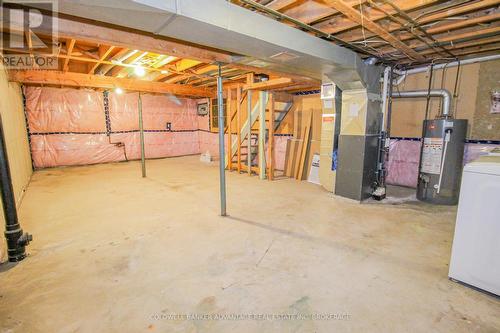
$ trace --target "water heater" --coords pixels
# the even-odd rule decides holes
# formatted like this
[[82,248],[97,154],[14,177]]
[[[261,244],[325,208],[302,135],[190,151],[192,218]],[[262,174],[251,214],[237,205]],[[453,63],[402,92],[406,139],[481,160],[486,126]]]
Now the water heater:
[[458,203],[463,162],[464,147],[467,128],[467,120],[460,119],[442,118],[444,119],[425,120],[423,124],[423,137],[417,189],[417,198],[422,201],[437,204],[450,205],[454,205]]

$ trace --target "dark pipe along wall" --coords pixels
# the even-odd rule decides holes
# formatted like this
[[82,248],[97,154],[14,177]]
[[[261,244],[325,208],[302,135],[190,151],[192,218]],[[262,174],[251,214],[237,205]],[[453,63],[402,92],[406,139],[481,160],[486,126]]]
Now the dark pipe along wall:
[[18,219],[10,172],[6,148],[2,121],[0,116],[0,176],[1,194],[6,225],[5,237],[6,237],[8,249],[8,257],[9,261],[14,262],[21,261],[26,257],[25,248],[33,238],[28,233],[24,233],[19,224]]

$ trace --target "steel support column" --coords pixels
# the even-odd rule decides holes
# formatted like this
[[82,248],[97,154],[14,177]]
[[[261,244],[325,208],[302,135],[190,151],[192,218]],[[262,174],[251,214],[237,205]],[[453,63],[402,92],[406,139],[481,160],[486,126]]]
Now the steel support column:
[[146,176],[145,154],[144,131],[143,124],[142,104],[142,100],[141,93],[139,93],[138,102],[139,122],[140,134],[141,154],[141,155],[142,177],[145,178]]
[[223,90],[222,79],[221,66],[219,63],[218,67],[217,88],[218,117],[219,141],[219,161],[220,183],[220,192],[221,216],[226,216],[226,194],[225,171],[225,153],[224,132],[225,126],[224,119],[223,96]]

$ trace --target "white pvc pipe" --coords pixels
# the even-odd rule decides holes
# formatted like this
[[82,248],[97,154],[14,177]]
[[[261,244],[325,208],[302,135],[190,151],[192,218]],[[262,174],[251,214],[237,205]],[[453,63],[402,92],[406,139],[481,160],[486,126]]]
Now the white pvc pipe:
[[[493,55],[468,59],[464,60],[447,63],[438,64],[433,66],[433,70],[441,69],[445,67],[447,68],[457,66],[460,64],[460,66],[465,65],[477,63],[486,61],[490,61],[500,59],[500,54],[495,54],[497,55]],[[415,74],[424,72],[428,70],[428,65],[423,67],[419,67],[407,70],[400,71],[393,69],[394,73],[400,76],[399,78],[393,81],[393,85],[398,85],[404,80],[407,75]]]

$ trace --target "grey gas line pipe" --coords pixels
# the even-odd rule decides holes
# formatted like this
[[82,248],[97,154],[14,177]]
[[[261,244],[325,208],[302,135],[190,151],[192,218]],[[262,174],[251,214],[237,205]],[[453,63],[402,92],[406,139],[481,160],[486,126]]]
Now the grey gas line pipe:
[[[221,64],[218,64],[217,89],[218,120],[219,140],[219,163],[220,185],[220,203],[221,207],[220,216],[227,216],[226,209],[226,193],[225,170],[225,146],[224,139],[225,141],[224,132],[225,128],[224,117],[223,92],[223,88],[221,68]],[[229,133],[229,141],[231,145],[231,133]]]
[[451,94],[448,90],[444,89],[431,89],[430,91],[426,90],[406,91],[393,91],[391,96],[394,98],[411,98],[426,97],[429,95],[432,97],[441,97],[443,100],[443,104],[442,115],[446,118],[451,116],[451,102],[452,98]]

